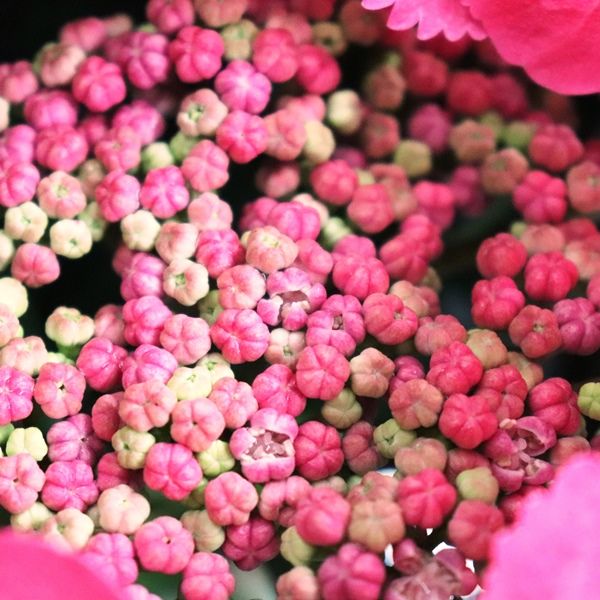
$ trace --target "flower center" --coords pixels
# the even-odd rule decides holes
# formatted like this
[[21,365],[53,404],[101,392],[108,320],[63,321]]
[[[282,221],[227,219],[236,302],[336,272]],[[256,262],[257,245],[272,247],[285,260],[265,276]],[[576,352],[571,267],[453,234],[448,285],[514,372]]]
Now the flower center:
[[255,438],[255,443],[247,450],[246,454],[250,457],[257,460],[265,458],[271,458],[286,457],[291,455],[293,447],[289,438],[286,434],[260,429],[251,429],[250,431]]

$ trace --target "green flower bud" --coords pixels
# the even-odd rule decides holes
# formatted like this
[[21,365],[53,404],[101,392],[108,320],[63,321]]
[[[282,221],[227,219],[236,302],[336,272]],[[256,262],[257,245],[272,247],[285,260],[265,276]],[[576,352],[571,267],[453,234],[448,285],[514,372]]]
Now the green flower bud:
[[363,412],[362,407],[356,399],[355,394],[349,389],[344,389],[333,399],[324,403],[321,410],[321,414],[326,421],[338,429],[346,429],[355,423],[360,420]]
[[417,141],[408,139],[400,142],[394,153],[394,162],[405,170],[406,174],[411,178],[421,177],[426,175],[432,170],[432,157],[430,148],[424,143]]
[[38,531],[53,514],[42,502],[35,502],[31,507],[24,512],[12,515],[10,519],[11,527],[16,530],[22,532]]
[[479,467],[463,471],[456,477],[456,487],[462,499],[469,500],[478,500],[493,505],[498,497],[499,491],[499,484],[489,468],[485,467]]
[[495,136],[497,140],[501,137],[505,125],[501,115],[495,112],[491,111],[486,113],[480,117],[479,121],[483,124],[491,128],[494,132]]
[[0,427],[0,444],[4,444],[9,438],[11,434],[14,430],[15,428],[13,424],[12,423],[8,423],[8,424],[1,426]]
[[235,465],[235,460],[229,449],[228,443],[222,440],[215,440],[208,449],[197,454],[196,456],[204,474],[208,478],[212,478],[216,477],[222,473],[233,469]]
[[213,325],[219,315],[223,310],[223,309],[219,301],[219,290],[214,289],[210,291],[204,298],[200,300],[198,304],[199,316],[205,320],[209,325]]
[[527,123],[520,121],[514,121],[504,127],[501,132],[501,141],[507,146],[516,148],[522,151],[526,151],[533,136],[536,128],[533,123]]
[[28,428],[17,428],[12,431],[8,438],[6,445],[6,453],[8,456],[22,453],[28,453],[38,462],[42,460],[47,454],[48,448],[42,432],[38,427],[30,427]]
[[207,398],[212,389],[212,384],[210,374],[207,369],[200,367],[178,367],[173,374],[167,383],[167,387],[176,395],[178,401],[199,398]]
[[321,230],[321,237],[323,245],[330,250],[342,239],[348,235],[352,234],[352,231],[343,219],[339,217],[330,217]]
[[595,420],[600,420],[600,382],[589,382],[581,387],[578,396],[578,406],[582,414]]
[[401,428],[395,419],[391,418],[376,427],[373,433],[373,439],[379,453],[386,458],[393,459],[397,451],[400,448],[409,446],[416,438],[416,433],[413,431],[408,431]]
[[145,172],[158,168],[162,168],[171,166],[176,162],[169,146],[166,142],[154,142],[145,147],[142,151],[141,155],[142,163],[142,167]]
[[128,427],[123,427],[114,434],[111,441],[114,450],[116,451],[118,463],[125,469],[140,469],[144,466],[147,454],[156,441],[155,437],[149,433],[144,433],[136,431]]
[[225,534],[224,529],[211,521],[207,511],[203,510],[193,510],[184,512],[180,519],[184,527],[191,533],[194,540],[196,552],[214,552],[222,546],[225,540]]
[[186,136],[180,131],[172,137],[169,143],[169,149],[176,163],[179,164],[185,159],[195,145],[200,141],[199,138]]
[[215,383],[221,379],[226,378],[236,378],[230,365],[223,357],[220,353],[209,353],[200,360],[197,364],[198,367],[201,367],[207,370],[211,380],[213,387]]
[[298,533],[295,527],[290,527],[281,534],[281,542],[280,551],[282,556],[290,563],[295,566],[307,565],[312,559],[315,553],[315,548],[303,540]]

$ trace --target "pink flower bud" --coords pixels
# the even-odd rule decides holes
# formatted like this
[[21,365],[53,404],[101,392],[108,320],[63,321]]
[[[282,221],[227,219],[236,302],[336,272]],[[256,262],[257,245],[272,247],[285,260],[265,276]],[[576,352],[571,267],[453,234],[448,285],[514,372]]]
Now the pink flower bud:
[[92,466],[96,464],[99,455],[103,449],[102,440],[93,433],[91,416],[79,413],[66,420],[53,424],[49,429],[46,437],[49,447],[48,456],[52,462],[61,461],[80,460]]
[[314,240],[318,237],[321,227],[319,216],[315,208],[301,204],[299,201],[290,201],[292,202],[279,203],[270,211],[266,220],[268,225],[272,226],[296,242],[303,240]]
[[242,362],[253,362],[263,355],[268,345],[269,335],[268,329],[255,311],[248,309],[227,309],[220,313],[210,330],[211,338],[215,344],[222,352],[227,361],[238,365]]
[[551,171],[556,172],[563,171],[581,159],[583,154],[583,146],[572,129],[566,125],[560,125],[548,124],[542,126],[537,129],[529,145],[529,154],[532,160],[539,165]]
[[42,365],[47,362],[48,356],[47,350],[42,339],[36,336],[29,336],[24,338],[13,338],[0,352],[0,364],[14,368],[29,375],[37,375]]
[[465,500],[460,503],[448,525],[449,538],[466,557],[476,560],[485,560],[488,556],[489,545],[494,533],[504,525],[504,519],[501,511],[496,507],[477,500]]
[[20,205],[31,200],[35,195],[40,176],[36,167],[28,162],[9,162],[0,167],[0,205],[7,208]]
[[516,367],[507,364],[499,367],[486,370],[477,389],[477,394],[485,396],[495,412],[499,423],[506,419],[516,419],[522,416],[524,409],[524,402],[528,392],[527,384]]
[[218,439],[225,429],[225,419],[215,404],[204,398],[198,398],[191,400],[183,400],[177,403],[172,412],[170,432],[174,440],[185,446],[194,452],[200,452],[209,448],[212,442]]
[[348,543],[339,548],[338,552],[324,561],[318,571],[318,579],[323,600],[336,600],[340,598],[371,600],[379,598],[385,578],[385,567],[380,556],[362,549],[360,545]]
[[156,217],[165,219],[172,217],[177,213],[187,207],[189,200],[189,193],[186,187],[182,172],[178,167],[172,166],[152,170],[148,172],[140,191],[140,202],[143,208],[151,211]]
[[[80,133],[83,134],[89,146],[94,147],[102,140],[108,136],[109,124],[106,115],[95,113],[83,118],[79,123],[77,128]],[[82,174],[84,174],[86,178],[89,178],[96,173],[87,174],[89,173],[83,171],[83,166],[82,168]],[[91,187],[90,184],[86,185],[82,182],[83,189]]]
[[134,543],[136,553],[142,567],[147,570],[168,574],[173,574],[182,571],[188,564],[194,552],[194,543],[191,532],[184,528],[179,520],[169,516],[162,516],[144,524],[135,532]]
[[55,125],[65,125],[74,126],[77,121],[77,111],[76,104],[70,94],[63,91],[47,91],[39,92],[28,97],[24,105],[24,116],[28,123],[38,130]]
[[229,377],[224,377],[215,383],[209,396],[209,400],[216,406],[223,417],[225,422],[225,426],[231,429],[236,429],[243,426],[258,409],[259,406],[255,397],[254,390],[254,385],[264,373],[257,376],[254,381],[252,389],[247,383],[238,381]]
[[472,289],[472,305],[471,312],[473,319],[478,326],[494,329],[505,329],[525,305],[525,298],[512,279],[503,275],[487,280],[479,280]]
[[14,63],[2,65],[3,71],[0,80],[0,95],[9,102],[17,104],[21,103],[38,89],[38,81],[33,71],[31,63],[27,61],[18,61]]
[[273,524],[259,517],[252,517],[247,523],[240,525],[232,525],[227,528],[227,538],[223,547],[224,554],[242,570],[253,570],[264,562],[271,560],[279,553],[279,541]]
[[121,295],[125,301],[146,296],[162,296],[162,282],[165,265],[163,261],[152,255],[140,252],[133,255],[133,256],[122,276],[122,281],[120,287]]
[[62,27],[60,31],[60,42],[78,45],[87,52],[91,52],[98,49],[103,43],[108,35],[106,25],[100,18],[93,17],[79,19],[71,22]]
[[70,415],[74,415],[81,410],[86,381],[84,373],[71,365],[58,363],[45,363],[41,368],[33,392],[34,398],[47,416],[56,419],[60,419]]
[[224,309],[254,309],[259,301],[264,295],[266,291],[266,285],[264,277],[258,270],[248,265],[238,265],[224,271],[217,279],[217,285],[219,289],[219,302]]
[[136,100],[129,104],[123,105],[115,114],[112,121],[112,126],[119,129],[125,127],[132,128],[143,145],[149,144],[159,139],[164,132],[165,128],[165,121],[163,116],[159,110],[149,103],[144,100]]
[[146,6],[146,15],[149,21],[153,23],[160,32],[167,34],[172,34],[177,32],[183,27],[192,25],[195,17],[194,10],[191,0],[149,0]]
[[176,38],[169,45],[169,55],[174,64],[177,75],[184,83],[192,83],[211,78],[221,69],[221,61],[224,51],[224,44],[219,34],[214,31],[194,26],[186,26],[179,30]]
[[373,439],[374,426],[365,421],[359,421],[351,426],[346,433],[342,441],[342,446],[345,459],[348,466],[352,472],[361,475],[376,469],[382,466],[386,463],[386,459],[378,452]]
[[294,525],[302,538],[310,544],[318,546],[331,546],[339,543],[344,539],[350,520],[351,506],[339,493],[330,488],[312,488],[307,495],[299,501],[294,519]]
[[560,348],[562,340],[557,319],[552,311],[532,305],[526,305],[510,323],[508,330],[511,341],[519,346],[526,357],[534,359],[539,358]]
[[446,479],[441,471],[434,469],[426,469],[415,475],[409,476],[400,482],[398,494],[398,501],[402,510],[405,522],[423,529],[439,527],[453,507],[456,501],[456,490]]
[[558,223],[562,222],[567,211],[566,186],[563,180],[559,178],[554,178],[542,171],[530,171],[515,189],[513,195],[513,201],[516,207],[523,215],[526,221],[533,223]]
[[352,390],[356,395],[371,398],[382,398],[387,391],[395,366],[392,360],[388,358],[378,350],[374,348],[367,348],[358,355],[352,358],[350,362],[351,382],[351,386]]
[[105,394],[99,397],[92,406],[91,414],[93,430],[97,437],[105,441],[110,441],[113,435],[123,425],[118,414],[118,408],[123,396],[123,392],[118,392],[113,394]]
[[205,192],[194,199],[190,204],[187,211],[189,222],[200,232],[208,230],[230,230],[233,219],[232,209],[228,203],[222,200],[215,194],[209,192]]
[[500,233],[493,237],[485,240],[480,246],[476,256],[477,267],[479,271],[485,278],[490,279],[502,275],[509,277],[513,277],[519,273],[525,264],[527,257],[527,252],[523,244],[511,235],[504,233]]
[[33,404],[32,399],[34,388],[34,381],[31,376],[15,368],[8,366],[0,366],[0,383],[1,387],[0,398],[0,425],[6,425],[14,421],[19,421],[28,417],[31,413],[33,409]]
[[298,54],[293,35],[284,29],[276,28],[269,28],[260,32],[253,41],[253,52],[252,61],[257,70],[264,74],[273,82],[280,83],[291,79],[295,74],[298,68]]
[[135,560],[133,544],[123,533],[99,533],[91,538],[80,555],[83,563],[99,577],[105,581],[109,581],[118,586],[126,586],[131,584],[138,578],[138,567]]
[[566,177],[569,201],[571,205],[576,211],[584,213],[592,213],[597,211],[600,206],[600,197],[595,180],[600,173],[600,167],[594,162],[587,160],[571,168]]
[[35,502],[44,485],[45,479],[44,473],[37,464],[34,458],[29,453],[20,453],[12,456],[0,457],[0,506],[10,513],[15,514],[21,513],[31,507]]
[[83,346],[78,356],[76,364],[78,369],[84,374],[87,384],[93,389],[100,392],[106,392],[115,388],[121,382],[121,365],[128,353],[125,349],[115,345],[107,338],[95,337]]
[[577,408],[577,395],[573,390],[570,383],[562,378],[555,377],[546,380],[533,388],[530,392],[528,399],[529,406],[533,414],[553,427],[559,435],[573,435],[578,431],[581,417]]
[[299,426],[299,431],[294,443],[294,447],[296,455],[296,467],[299,474],[311,481],[317,481],[333,475],[341,469],[344,461],[344,457],[339,434],[335,428],[326,425],[318,421],[308,421]]
[[347,214],[364,232],[373,234],[381,232],[393,222],[394,216],[391,199],[386,187],[381,184],[360,185],[354,193],[351,201],[347,208]]
[[389,398],[389,405],[393,416],[402,428],[411,430],[421,427],[430,427],[436,424],[443,404],[443,396],[439,390],[422,379],[417,378],[403,383],[399,383]]
[[576,284],[579,278],[579,274],[575,264],[556,251],[533,256],[528,260],[525,270],[525,290],[528,296],[534,300],[555,302],[564,298]]
[[228,600],[233,594],[235,587],[235,580],[229,569],[229,565],[226,559],[218,554],[199,552],[193,555],[184,571],[181,589],[183,596],[186,600]]
[[351,201],[353,195],[358,186],[358,178],[355,172],[346,161],[340,160],[332,160],[320,164],[311,172],[310,179],[310,183],[318,197],[334,205],[344,205]]
[[249,162],[265,151],[268,145],[268,132],[266,124],[262,118],[239,110],[233,110],[222,122],[219,126],[216,133],[216,140],[219,147],[226,151],[231,159],[237,163],[245,163]]
[[[97,464],[97,481],[98,488],[101,492],[107,490],[115,488],[121,485],[139,487],[138,477],[141,473],[138,471],[134,471],[124,468],[119,464],[116,452],[110,452],[102,456]],[[99,502],[102,496],[101,494]]]
[[298,359],[296,377],[299,390],[306,396],[323,400],[330,400],[339,394],[343,388],[350,375],[350,370],[348,362],[344,356],[333,347],[320,344],[319,345],[306,347],[300,354]]
[[160,257],[167,263],[179,258],[191,258],[194,254],[197,246],[198,238],[198,231],[192,223],[179,223],[171,221],[163,224],[156,240],[155,248]]
[[218,146],[210,140],[204,140],[195,145],[184,160],[180,170],[193,189],[199,192],[208,192],[222,187],[229,180],[229,159],[226,153]]
[[379,254],[382,262],[390,277],[396,280],[405,279],[412,283],[416,284],[422,280],[426,273],[429,266],[430,258],[425,251],[413,238],[406,234],[401,234],[396,236],[381,246]]
[[119,66],[105,60],[98,56],[91,56],[81,63],[72,81],[72,92],[75,99],[83,104],[92,112],[104,112],[123,101],[126,95],[126,87]]
[[95,503],[98,497],[98,490],[91,467],[87,464],[79,460],[66,462],[62,461],[51,463],[46,472],[46,478],[41,495],[43,503],[52,510],[58,511],[67,508],[75,508],[84,512],[89,506]]
[[373,293],[385,293],[389,286],[389,277],[383,262],[375,258],[367,258],[363,260],[353,256],[342,256],[335,261],[333,271],[333,283],[342,293],[356,296],[359,300],[363,300]]
[[205,488],[204,497],[206,509],[213,523],[223,526],[244,524],[248,521],[251,511],[258,505],[258,495],[254,486],[240,475],[232,471],[228,471],[211,480]]
[[287,367],[283,365],[274,365],[269,367],[255,378],[252,385],[252,390],[260,408],[272,408],[295,417],[299,415],[304,409],[306,404],[306,398],[300,391],[297,386],[296,379],[293,372]]
[[171,312],[163,302],[155,296],[142,296],[144,297],[134,299],[127,301],[123,308],[124,334],[125,340],[132,345],[147,344],[158,345],[161,333],[167,319],[171,316]]
[[134,213],[139,207],[139,198],[140,184],[136,178],[120,171],[111,171],[102,180],[95,190],[95,196],[101,211],[102,216],[109,222],[118,222],[126,215]]
[[271,95],[271,84],[268,78],[257,70],[248,62],[241,60],[234,60],[215,77],[215,90],[228,108],[233,111],[241,111],[256,115],[261,113],[266,107]]
[[180,444],[156,443],[150,449],[147,454],[143,472],[144,482],[149,488],[160,492],[170,500],[182,500],[199,484],[202,478],[202,470],[189,449]]
[[298,49],[298,69],[296,75],[296,79],[301,86],[310,94],[315,94],[322,95],[332,91],[338,87],[341,79],[341,70],[335,58],[328,53],[326,49],[312,44],[303,44]]
[[288,527],[292,525],[297,505],[310,491],[311,487],[308,481],[298,476],[292,476],[284,480],[267,482],[262,489],[258,508],[260,513],[261,517],[270,521],[275,521],[283,526]]
[[494,434],[498,427],[498,421],[486,397],[476,394],[470,397],[460,393],[454,393],[445,401],[439,420],[439,427],[443,434],[454,442],[457,446],[467,449],[473,449]]
[[70,172],[76,169],[86,159],[88,152],[88,144],[82,133],[67,125],[55,125],[39,132],[36,139],[35,152],[36,162],[50,170],[59,170]]
[[119,405],[119,415],[124,423],[139,432],[146,432],[155,427],[162,427],[168,423],[172,411],[177,403],[177,399],[174,393],[163,383],[157,379],[152,379],[137,383],[129,384]]
[[453,342],[447,346],[434,351],[430,361],[430,369],[427,375],[427,381],[447,395],[455,393],[466,393],[482,378],[483,370],[481,363],[469,348],[461,342]]
[[136,31],[126,35],[120,45],[117,62],[131,83],[138,88],[144,90],[149,89],[166,80],[169,74],[170,64],[168,53],[169,42],[166,36],[159,34],[142,31]]
[[600,348],[600,314],[596,310],[594,304],[585,298],[564,299],[556,303],[553,309],[554,314],[556,315],[561,334],[563,347],[567,352],[580,355],[591,355]]
[[278,413],[275,409],[267,408],[260,410],[253,414],[250,420],[250,427],[237,429],[233,434],[229,442],[232,455],[241,462],[243,475],[250,481],[254,483],[260,483],[274,479],[285,479],[291,475],[295,467],[294,448],[293,443],[298,432],[298,426],[293,416],[283,413]]
[[130,126],[126,125],[122,126],[116,126],[106,132],[100,140],[95,144],[94,149],[95,156],[107,170],[126,170],[135,168],[141,163],[141,139],[137,132]]
[[394,463],[399,472],[404,475],[415,475],[426,469],[434,469],[443,471],[446,466],[448,455],[446,449],[442,443],[436,439],[430,438],[416,438],[410,445],[398,448],[394,456]]
[[80,64],[86,59],[86,52],[76,44],[64,43],[49,44],[42,49],[40,59],[40,78],[44,85],[50,87],[54,87],[68,85],[75,75]]
[[195,318],[182,314],[178,314],[170,317],[165,321],[164,327],[160,335],[160,343],[176,360],[179,364],[188,365],[196,362],[206,355],[210,349],[210,341],[209,328],[206,322],[200,318]]
[[434,153],[439,153],[446,149],[448,143],[448,139],[451,127],[450,115],[436,104],[429,103],[423,105],[412,114],[408,122],[408,131],[411,138],[426,143]]
[[456,318],[451,315],[439,315],[432,319],[431,317],[424,317],[418,321],[418,330],[415,336],[415,345],[417,349],[421,354],[430,355],[439,350],[448,346],[453,342],[467,342],[467,334],[466,330],[463,326]]
[[278,578],[276,585],[276,591],[279,598],[287,600],[318,600],[319,596],[319,589],[317,580],[315,575],[308,567],[302,566],[298,566],[285,573]]

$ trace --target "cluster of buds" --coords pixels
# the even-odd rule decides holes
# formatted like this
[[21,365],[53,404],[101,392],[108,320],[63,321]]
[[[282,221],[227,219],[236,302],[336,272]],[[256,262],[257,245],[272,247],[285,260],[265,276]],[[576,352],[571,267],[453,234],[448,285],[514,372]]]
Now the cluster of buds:
[[[136,28],[127,17],[86,18],[64,26],[58,42],[45,46],[34,61],[0,66],[0,200],[5,222],[0,236],[0,286],[0,506],[10,513],[13,529],[32,532],[78,556],[128,600],[157,598],[137,582],[140,570],[180,576],[181,596],[187,600],[229,599],[236,587],[229,563],[248,571],[280,555],[294,567],[277,579],[277,598],[292,600],[424,600],[470,594],[479,576],[467,567],[468,558],[484,566],[493,536],[515,518],[525,495],[548,482],[572,454],[600,447],[586,432],[586,420],[600,420],[600,384],[589,383],[579,391],[561,377],[546,378],[539,360],[559,350],[586,356],[600,350],[600,233],[588,214],[600,211],[600,162],[595,145],[583,146],[567,123],[573,116],[566,100],[545,94],[541,111],[529,98],[528,85],[504,65],[488,45],[467,40],[418,42],[413,34],[387,33],[383,14],[363,12],[359,1],[307,0],[148,0],[146,24]],[[28,310],[28,290],[57,281],[63,262],[87,255],[109,228],[114,229],[113,268],[119,277],[121,300],[99,308],[93,317],[67,306],[58,306],[46,320],[45,337],[26,334],[18,321]],[[509,197],[524,220],[482,242],[475,258],[481,278],[472,289],[472,330],[440,308],[441,280],[433,266],[456,219],[474,218]],[[344,69],[360,46],[373,48],[373,60],[355,84],[342,87]],[[492,75],[455,66],[472,50]],[[246,198],[236,221],[227,196],[243,185]]]

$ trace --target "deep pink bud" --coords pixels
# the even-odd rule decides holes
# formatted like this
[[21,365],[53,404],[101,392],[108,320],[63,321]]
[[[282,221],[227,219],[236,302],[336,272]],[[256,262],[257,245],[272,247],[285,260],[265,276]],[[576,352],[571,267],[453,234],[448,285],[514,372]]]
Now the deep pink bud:
[[209,231],[203,231],[198,238],[198,243],[196,253],[196,260],[207,268],[209,275],[215,279],[225,270],[244,261],[245,251],[236,233],[232,230],[226,229],[227,230]]
[[332,275],[334,284],[342,293],[356,296],[359,300],[363,300],[372,294],[377,292],[384,293],[388,290],[389,284],[389,276],[383,262],[375,258],[360,259],[354,256],[342,256],[335,261]]
[[268,78],[256,70],[252,64],[242,60],[234,60],[215,77],[215,90],[226,106],[233,111],[241,111],[256,115],[262,113],[269,101],[271,93],[271,84]]
[[223,547],[223,552],[227,558],[234,561],[240,569],[249,571],[256,568],[263,563],[276,557],[279,552],[279,541],[273,524],[259,517],[252,517],[247,523],[240,525],[230,525],[226,532],[227,537]]
[[254,486],[240,475],[232,471],[229,471],[221,474],[207,484],[204,494],[205,505],[210,518],[215,524],[223,526],[232,525],[240,525],[247,522],[252,511],[258,505],[258,495]]
[[401,234],[394,237],[381,246],[379,254],[382,262],[391,278],[398,280],[404,279],[415,284],[419,283],[425,275],[429,266],[430,258],[424,248],[410,236],[406,234]]
[[479,280],[472,289],[472,301],[471,314],[476,325],[480,327],[492,329],[506,329],[511,322],[525,305],[525,297],[512,279],[506,276],[501,276],[486,280]]
[[297,476],[292,476],[284,480],[267,482],[262,489],[258,508],[261,516],[270,521],[275,521],[285,527],[289,527],[293,525],[293,520],[298,502],[308,495],[311,489],[310,483],[304,478]]
[[69,417],[67,420],[56,423],[49,428],[46,438],[48,443],[49,449],[48,455],[51,461],[61,461],[80,460],[94,466],[104,446],[101,440],[95,435],[92,426],[92,418],[88,415],[81,413]]
[[598,185],[597,180],[600,175],[600,165],[588,160],[571,168],[568,173],[566,179],[567,183],[569,202],[576,211],[584,213],[595,213],[600,207],[600,189]]
[[359,421],[350,427],[346,432],[342,441],[342,447],[346,463],[352,472],[361,475],[377,469],[385,464],[388,461],[378,452],[373,440],[374,426],[365,421]]
[[204,398],[196,398],[178,401],[172,411],[170,432],[173,439],[194,452],[200,452],[208,449],[212,443],[220,437],[225,428],[225,419],[215,404]]
[[248,309],[227,309],[220,313],[211,329],[211,337],[216,346],[220,349],[225,359],[234,364],[239,364],[243,362],[253,362],[263,355],[268,345],[269,339],[269,330],[255,311]]
[[364,232],[372,234],[381,232],[393,222],[394,216],[391,199],[386,187],[381,184],[360,185],[356,190],[353,195],[350,203],[347,208],[347,213],[351,220],[359,226]]
[[184,83],[192,83],[211,78],[221,69],[221,61],[224,51],[224,44],[219,34],[215,31],[190,25],[179,30],[177,36],[169,45],[169,56],[174,63],[177,75]]
[[452,509],[456,501],[457,494],[455,488],[447,481],[442,472],[436,469],[425,469],[417,474],[406,477],[400,483],[398,493],[398,501],[402,509],[404,519],[407,524],[419,527],[423,529],[439,527]]
[[182,28],[193,24],[195,17],[193,5],[191,0],[149,0],[146,6],[146,13],[148,20],[154,24],[160,31],[166,34],[171,34],[176,32]]
[[349,203],[358,185],[358,177],[356,173],[346,161],[342,160],[332,160],[320,164],[313,169],[310,175],[310,182],[318,198],[335,205],[343,205]]
[[420,353],[426,355],[431,355],[438,350],[447,346],[453,342],[467,342],[467,332],[463,325],[456,318],[451,315],[439,315],[434,318],[428,317],[422,317],[418,322],[418,330],[415,336],[415,346]]
[[202,470],[193,455],[191,450],[180,444],[158,443],[152,446],[147,454],[143,472],[144,482],[151,489],[159,491],[171,500],[182,500],[199,484],[202,478]]
[[120,289],[121,295],[124,300],[129,300],[146,296],[162,296],[163,291],[162,286],[163,275],[165,268],[164,262],[155,256],[141,252],[134,255],[127,268],[123,274]]
[[151,88],[167,79],[170,67],[168,52],[169,40],[164,35],[142,31],[136,31],[126,35],[120,46],[117,61],[131,83],[138,88],[146,90]]
[[28,97],[24,105],[24,116],[28,123],[38,130],[55,125],[65,125],[74,126],[77,121],[77,107],[71,95],[63,91],[51,90],[36,93]]
[[56,255],[50,248],[36,244],[30,243],[25,243],[18,247],[13,258],[11,269],[11,275],[29,287],[36,288],[49,284],[57,280],[60,274],[60,267]]
[[577,268],[573,262],[565,258],[561,253],[555,252],[534,255],[528,260],[525,270],[525,291],[532,300],[555,302],[566,297],[576,284],[579,278],[579,274]]
[[119,346],[114,345],[110,340],[100,337],[95,337],[83,346],[79,354],[76,364],[84,375],[87,383],[93,389],[100,392],[104,392],[112,390],[120,383],[122,373],[121,369],[123,361],[127,355],[127,351]]
[[[236,429],[243,426],[249,419],[259,409],[258,399],[258,395],[255,391],[255,384],[258,391],[260,385],[259,380],[263,381],[265,377],[266,371],[255,377],[252,388],[249,384],[227,377],[220,379],[215,383],[209,396],[209,400],[215,405],[223,416],[227,428]],[[261,406],[261,408],[266,408],[266,406]]]
[[226,116],[217,129],[216,136],[217,145],[228,154],[232,161],[241,164],[248,163],[267,150],[269,135],[265,120],[258,116],[239,110],[235,110]]
[[308,494],[298,502],[293,524],[302,538],[309,544],[320,546],[330,546],[338,544],[344,539],[351,514],[351,506],[343,496],[331,488],[324,487],[320,488],[312,488]]
[[426,216],[443,230],[448,229],[454,220],[455,208],[454,196],[451,189],[448,185],[435,183],[428,181],[421,181],[414,186],[413,191],[418,203],[418,213]]
[[486,278],[490,279],[502,275],[513,277],[519,273],[525,264],[527,257],[527,252],[523,244],[510,234],[504,233],[500,233],[493,237],[485,240],[479,248],[476,257],[477,266],[480,273]]
[[222,187],[229,180],[229,159],[226,153],[214,143],[209,140],[203,140],[195,145],[184,160],[180,170],[193,189],[199,192],[208,192]]
[[307,421],[300,426],[294,445],[296,456],[296,468],[303,477],[312,481],[317,481],[333,475],[341,469],[344,459],[340,437],[336,429],[317,421]]
[[305,206],[296,200],[291,202],[279,203],[269,212],[266,222],[267,225],[273,226],[296,242],[303,240],[314,240],[318,237],[321,227],[319,216],[316,210],[309,206]]
[[347,359],[337,350],[331,346],[320,344],[315,346],[307,346],[299,355],[296,367],[296,379],[298,388],[305,396],[329,401],[341,392],[350,375],[350,369]]
[[385,567],[380,556],[364,550],[359,544],[347,543],[341,547],[335,555],[331,556],[324,561],[318,571],[318,579],[323,600],[337,600],[343,598],[349,600],[375,600],[379,598],[385,578]]
[[558,223],[562,222],[567,211],[566,186],[563,180],[559,178],[554,178],[542,171],[530,171],[516,188],[513,193],[513,201],[516,208],[522,213],[525,220],[531,223]]
[[504,525],[504,519],[501,511],[497,508],[481,501],[475,500],[465,500],[460,503],[448,525],[448,533],[450,541],[468,558],[475,560],[484,560],[488,557],[489,547],[493,534]]
[[58,363],[45,363],[40,369],[33,393],[35,399],[47,416],[58,419],[77,414],[81,409],[86,383],[84,373],[71,365]]
[[253,42],[253,51],[252,60],[254,65],[260,72],[265,74],[271,81],[279,83],[291,79],[295,74],[298,68],[298,54],[294,38],[287,30],[278,28],[270,28],[262,31],[256,36]]
[[40,174],[35,166],[27,162],[8,162],[0,167],[0,206],[8,208],[19,205],[31,200],[36,193],[36,188],[40,179]]
[[600,315],[591,301],[585,298],[564,299],[556,303],[553,309],[554,314],[556,315],[562,339],[563,348],[568,352],[584,356],[592,354],[600,348]]
[[0,507],[13,514],[17,514],[26,510],[33,505],[44,485],[45,479],[44,473],[37,464],[34,458],[29,453],[20,453],[12,456],[0,457]]
[[120,402],[118,411],[120,417],[126,425],[139,432],[147,432],[154,428],[164,427],[169,421],[171,414],[177,403],[177,399],[174,392],[158,379],[151,379],[137,383],[129,383]]
[[43,503],[51,509],[57,511],[67,508],[75,508],[84,512],[89,506],[95,503],[98,497],[98,490],[92,469],[89,465],[79,460],[66,462],[62,461],[51,463],[46,471],[46,479],[41,495]]
[[481,380],[483,369],[481,363],[465,343],[453,342],[448,345],[435,351],[431,357],[429,370],[427,374],[427,381],[439,389],[446,395],[457,393],[466,393]]
[[88,145],[84,136],[77,130],[67,125],[55,125],[39,132],[36,139],[35,154],[37,162],[44,167],[53,170],[59,170],[70,172],[76,169],[85,159],[88,153]]
[[389,399],[389,406],[394,418],[402,428],[411,430],[421,427],[430,427],[436,424],[444,399],[442,393],[436,388],[423,379],[416,379],[397,384]]
[[134,583],[138,576],[138,568],[135,558],[135,554],[132,542],[123,533],[98,533],[91,538],[81,553],[81,558],[84,564],[95,572],[97,576],[118,586],[127,586]]
[[235,580],[229,569],[229,564],[225,558],[217,554],[200,552],[193,555],[184,571],[181,589],[183,596],[186,600],[227,600],[233,595],[235,587]]
[[139,195],[141,205],[157,217],[164,219],[170,218],[186,208],[189,202],[189,195],[182,172],[178,167],[172,166],[150,170],[146,176]]
[[332,91],[339,86],[341,78],[341,70],[336,60],[325,48],[310,44],[303,44],[298,49],[298,58],[299,62],[296,76],[296,80],[308,93],[322,95]]
[[171,311],[168,308],[160,299],[155,296],[142,296],[144,297],[134,299],[127,301],[123,308],[124,332],[125,340],[132,345],[147,344],[158,345],[161,333],[165,323],[171,315]]
[[162,516],[143,524],[135,533],[134,544],[137,557],[144,569],[161,573],[172,574],[182,571],[188,564],[194,552],[194,541],[191,533],[183,527],[181,521],[170,516]]
[[499,367],[486,370],[477,389],[477,394],[485,396],[495,412],[499,423],[507,418],[516,419],[523,415],[524,404],[528,391],[527,384],[516,367],[507,364]]
[[136,211],[139,207],[139,199],[140,185],[137,178],[120,171],[111,171],[102,180],[95,189],[95,196],[102,215],[108,222],[117,222],[127,215]]
[[10,366],[0,366],[0,425],[6,425],[14,421],[19,421],[28,417],[31,413],[33,409],[32,397],[34,388],[34,381],[31,376],[17,369]]
[[538,128],[533,137],[529,145],[529,154],[532,160],[541,166],[553,172],[559,172],[564,170],[578,161],[583,155],[583,146],[572,129],[566,125],[560,125],[548,124]]
[[526,305],[509,324],[508,332],[512,342],[518,345],[526,357],[532,359],[539,358],[560,348],[562,340],[557,319],[552,311],[533,305]]
[[275,409],[280,412],[289,414],[294,417],[302,413],[306,405],[306,398],[297,387],[296,378],[293,371],[285,365],[277,364],[269,367],[254,378],[252,385],[252,391],[260,408],[270,408]]
[[450,78],[446,95],[448,106],[453,110],[461,114],[472,116],[478,116],[491,109],[493,102],[493,90],[491,79],[486,75],[479,71],[455,71]]
[[581,416],[577,407],[577,395],[568,381],[557,376],[546,380],[534,387],[530,392],[528,399],[528,404],[533,414],[553,427],[559,435],[574,435],[580,427]]
[[445,402],[439,418],[439,427],[444,436],[450,439],[458,446],[465,449],[473,449],[492,436],[498,428],[498,420],[488,400],[482,395],[477,394],[470,396],[455,393],[449,396]]
[[109,62],[98,56],[91,56],[80,65],[72,83],[72,90],[74,98],[83,104],[92,112],[104,112],[123,101],[126,95],[126,86],[119,65]]

